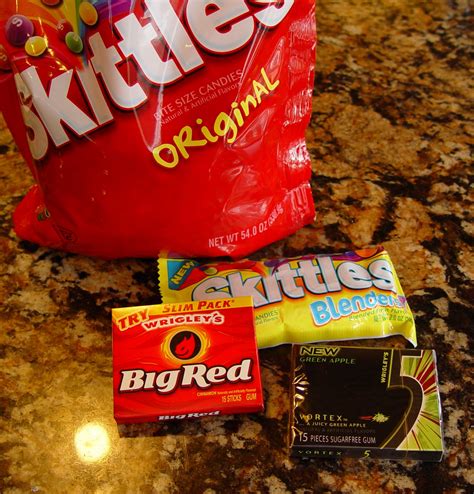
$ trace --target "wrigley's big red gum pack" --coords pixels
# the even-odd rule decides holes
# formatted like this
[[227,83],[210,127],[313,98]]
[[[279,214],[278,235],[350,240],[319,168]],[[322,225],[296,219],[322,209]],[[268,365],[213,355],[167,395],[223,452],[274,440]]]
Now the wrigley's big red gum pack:
[[206,301],[112,309],[114,396],[114,415],[118,423],[150,422],[238,413],[263,411],[263,397],[255,335],[252,301],[249,296],[236,299]]
[[2,0],[0,7],[0,107],[36,182],[17,209],[13,218],[17,234],[24,239],[64,250],[103,257],[154,256],[163,248],[186,256],[244,255],[274,240],[284,237],[313,220],[314,210],[310,187],[310,162],[303,135],[311,112],[315,39],[314,0],[145,0],[141,1],[121,0]]

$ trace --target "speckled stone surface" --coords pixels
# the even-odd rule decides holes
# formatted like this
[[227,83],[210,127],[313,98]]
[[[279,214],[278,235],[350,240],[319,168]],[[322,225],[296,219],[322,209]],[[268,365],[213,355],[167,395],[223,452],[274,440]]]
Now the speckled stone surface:
[[[209,418],[199,422],[171,424],[165,429],[152,425],[117,429],[113,419],[111,369],[110,308],[158,302],[153,260],[124,260],[109,262],[52,251],[18,240],[12,231],[11,214],[31,183],[28,171],[3,125],[0,136],[0,493],[212,493],[229,492],[296,493],[324,492],[363,493],[372,492],[473,493],[472,364],[473,284],[472,219],[473,207],[471,147],[473,143],[472,108],[472,14],[469,0],[347,0],[343,2],[319,1],[319,49],[312,120],[307,136],[314,164],[313,187],[318,216],[314,224],[257,254],[261,256],[335,251],[383,243],[392,256],[417,321],[419,346],[437,350],[445,426],[446,457],[439,465],[409,461],[339,460],[295,461],[288,458],[285,444],[288,416],[289,346],[260,352],[267,410],[261,415]],[[103,437],[92,428],[84,441],[78,431],[88,423],[102,426]],[[380,346],[405,346],[402,338],[368,343]],[[104,445],[103,458],[92,462],[93,445]]]

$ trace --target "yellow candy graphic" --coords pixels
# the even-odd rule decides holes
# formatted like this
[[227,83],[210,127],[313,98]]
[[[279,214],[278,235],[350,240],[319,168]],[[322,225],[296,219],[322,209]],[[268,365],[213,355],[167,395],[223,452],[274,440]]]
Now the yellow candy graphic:
[[41,56],[45,52],[48,47],[47,41],[44,37],[40,36],[32,36],[26,41],[25,46],[25,50],[28,55],[35,57]]
[[93,26],[97,23],[98,19],[98,13],[95,7],[90,3],[85,1],[80,4],[79,9],[79,15],[81,19],[85,24],[89,26]]

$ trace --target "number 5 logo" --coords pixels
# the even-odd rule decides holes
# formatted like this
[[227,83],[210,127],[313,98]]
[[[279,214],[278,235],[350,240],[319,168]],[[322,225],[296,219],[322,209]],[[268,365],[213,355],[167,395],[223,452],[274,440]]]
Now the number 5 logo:
[[404,350],[392,351],[391,364],[391,372],[387,387],[387,390],[397,388],[403,388],[408,390],[410,394],[410,400],[409,405],[400,422],[392,433],[381,446],[383,448],[397,448],[406,437],[413,427],[417,420],[423,404],[423,389],[421,385],[417,380],[410,376],[402,375],[402,358],[413,358],[418,359],[422,357],[422,350],[413,351],[413,350],[408,351]]

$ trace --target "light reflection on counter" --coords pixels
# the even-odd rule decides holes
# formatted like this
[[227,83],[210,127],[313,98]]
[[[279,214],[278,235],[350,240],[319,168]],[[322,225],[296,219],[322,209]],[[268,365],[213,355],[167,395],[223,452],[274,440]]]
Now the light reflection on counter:
[[95,463],[105,458],[109,454],[111,446],[109,435],[105,427],[97,423],[91,422],[80,427],[76,432],[74,438],[74,442],[77,454],[80,460],[86,463]]

